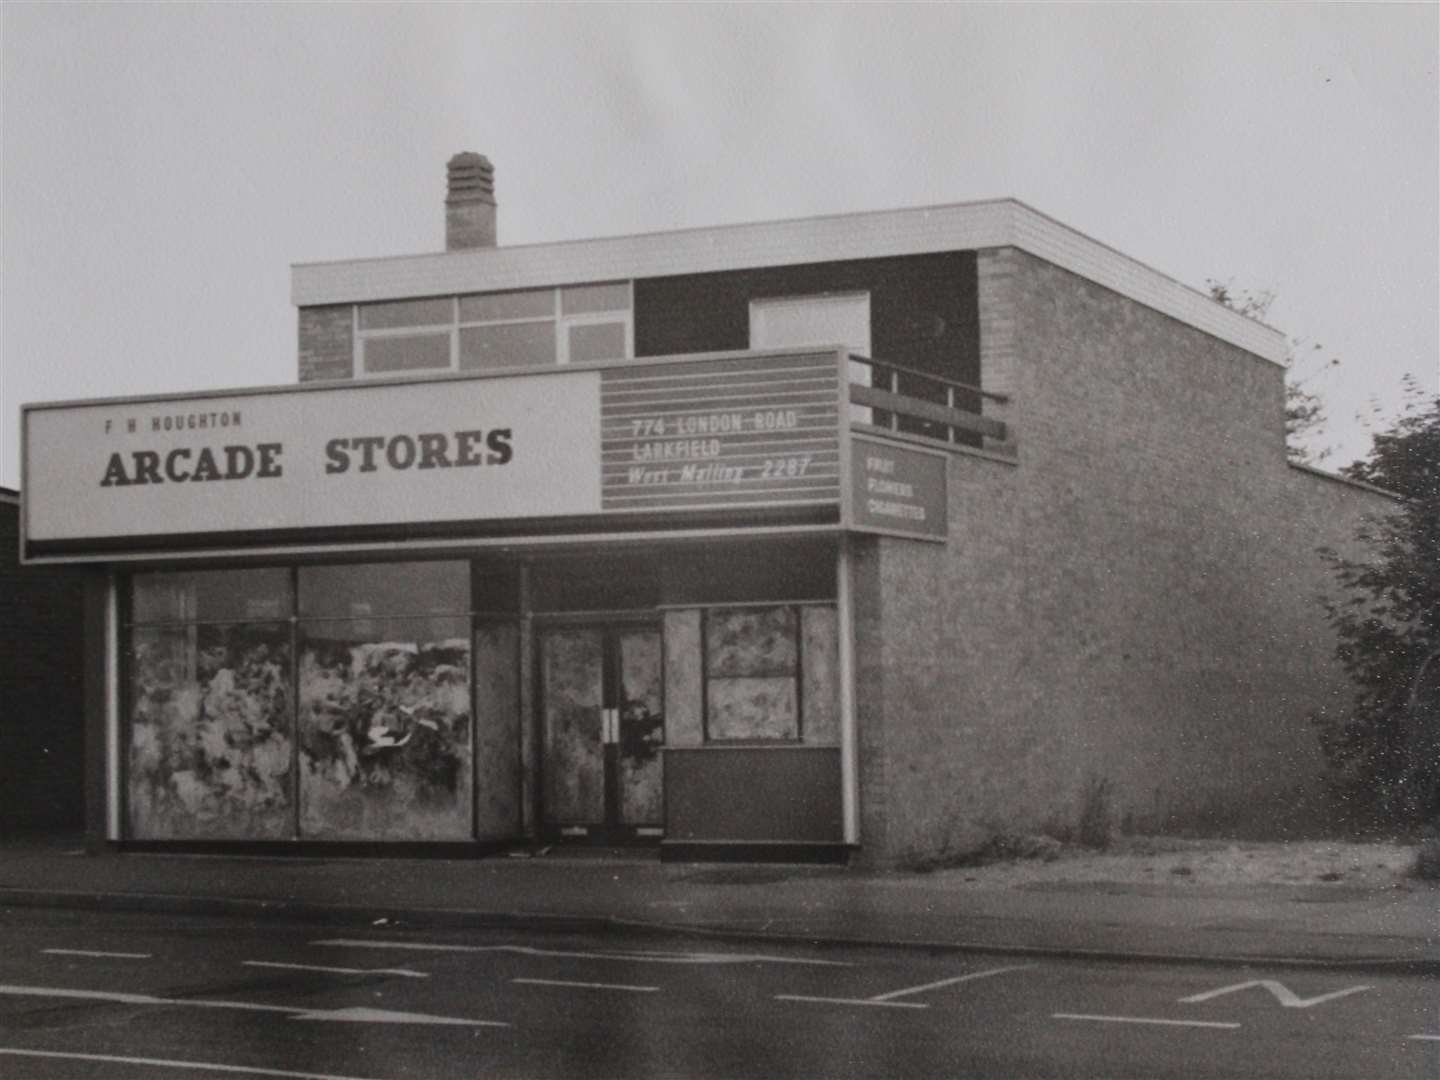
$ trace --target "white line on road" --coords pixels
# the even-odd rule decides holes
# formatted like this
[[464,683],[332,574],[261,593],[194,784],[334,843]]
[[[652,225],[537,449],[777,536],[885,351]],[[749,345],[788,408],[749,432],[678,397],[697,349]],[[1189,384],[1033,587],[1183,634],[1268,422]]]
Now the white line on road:
[[877,1000],[872,998],[862,999],[838,998],[801,995],[775,995],[776,1000],[822,1003],[861,1006],[918,1009],[925,1009],[929,1007],[927,1003]]
[[124,952],[52,948],[42,950],[44,954],[98,958],[147,959],[152,958],[152,954],[146,953]]
[[358,969],[350,968],[247,960],[241,963],[246,966],[327,973],[365,975],[386,974],[417,978],[429,978],[427,973],[401,968]]
[[1138,1017],[1059,1013],[1054,1013],[1051,1018],[1067,1020],[1176,1026],[1221,1029],[1237,1029],[1242,1025],[1234,1022],[1220,1022]]
[[207,1008],[282,1013],[296,1020],[384,1023],[414,1023],[492,1027],[509,1027],[509,1023],[357,1007],[320,1009],[220,1000],[157,997],[150,995],[108,991],[13,985],[0,985],[0,995],[51,997],[100,1001],[123,1004]]
[[1307,1008],[1343,997],[1372,989],[1370,985],[1358,985],[1310,998],[1301,998],[1281,983],[1273,980],[1250,980],[1178,999],[1179,1003],[1187,1004],[1204,1002],[1217,997],[1257,987],[1263,988],[1272,994],[1281,1005],[1288,1008]]
[[1035,968],[1035,964],[1009,966],[969,973],[919,986],[907,988],[873,996],[869,1001],[884,1002],[959,983],[986,978],[1010,972]]
[[614,960],[677,964],[724,964],[763,963],[826,966],[854,966],[848,962],[763,954],[692,952],[632,951],[623,950],[595,952],[545,949],[513,945],[481,946],[417,942],[358,939],[325,939],[309,942],[314,946],[466,953],[484,953],[501,952],[530,956]]
[[0,995],[50,997],[102,1001],[120,1004],[145,1005],[186,1006],[203,1008],[236,1009],[288,1013],[292,1014],[303,1010],[288,1007],[219,1000],[191,999],[169,999],[143,994],[109,991],[10,985],[0,985]]
[[60,1052],[9,1048],[0,1048],[0,1054],[41,1058],[60,1059],[209,1071],[287,1078],[291,1080],[371,1080],[367,1078],[234,1065],[218,1063],[110,1055]]
[[796,1001],[850,1005],[916,1008],[927,1008],[929,1004],[921,1003],[901,1002],[896,999],[956,984],[1011,972],[1036,968],[1036,964],[1009,966],[969,973],[917,986],[904,988],[863,999],[826,997],[806,995],[775,995],[775,1000]]
[[569,987],[640,992],[657,992],[660,988],[656,986],[643,986],[576,981],[554,980],[535,978],[512,978],[512,983],[561,987]]
[[1440,1041],[1440,1035],[1432,1034],[1414,1034],[1406,1037],[1411,1040],[1430,1041]]

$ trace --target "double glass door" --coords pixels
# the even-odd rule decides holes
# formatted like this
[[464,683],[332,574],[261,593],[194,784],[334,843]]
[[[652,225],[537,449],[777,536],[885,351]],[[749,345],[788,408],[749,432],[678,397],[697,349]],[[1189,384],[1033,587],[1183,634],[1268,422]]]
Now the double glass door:
[[551,838],[618,840],[660,836],[663,823],[662,743],[664,730],[661,632],[654,623],[590,623],[541,627],[537,637],[540,695],[542,824]]

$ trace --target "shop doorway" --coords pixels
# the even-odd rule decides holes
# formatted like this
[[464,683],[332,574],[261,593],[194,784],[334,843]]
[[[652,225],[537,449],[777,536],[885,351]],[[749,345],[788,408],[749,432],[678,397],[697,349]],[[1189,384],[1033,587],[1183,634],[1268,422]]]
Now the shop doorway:
[[658,622],[566,623],[537,628],[541,766],[541,824],[547,839],[598,842],[658,841],[663,831],[662,743],[664,731],[662,641]]

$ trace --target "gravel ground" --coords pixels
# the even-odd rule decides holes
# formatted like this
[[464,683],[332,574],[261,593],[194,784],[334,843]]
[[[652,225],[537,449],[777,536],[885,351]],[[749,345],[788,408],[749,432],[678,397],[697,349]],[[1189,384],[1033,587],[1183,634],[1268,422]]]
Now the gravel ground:
[[1340,887],[1386,888],[1419,883],[1408,875],[1418,849],[1416,844],[1386,843],[1310,842],[1265,843],[1159,838],[1125,838],[1108,851],[1063,847],[1052,858],[1036,857],[936,870],[933,875],[958,888],[1018,888],[1037,883],[1096,882],[1171,884],[1180,889],[1193,885],[1335,886]]

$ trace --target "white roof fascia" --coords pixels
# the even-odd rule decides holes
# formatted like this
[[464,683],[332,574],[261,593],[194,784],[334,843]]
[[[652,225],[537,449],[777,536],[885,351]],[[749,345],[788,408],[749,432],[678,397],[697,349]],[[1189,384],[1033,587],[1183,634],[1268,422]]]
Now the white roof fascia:
[[1283,365],[1288,347],[1283,333],[1234,312],[1202,293],[1013,199],[997,200],[541,244],[292,265],[291,298],[296,307],[365,302],[735,270],[808,263],[1013,246],[1263,358]]

